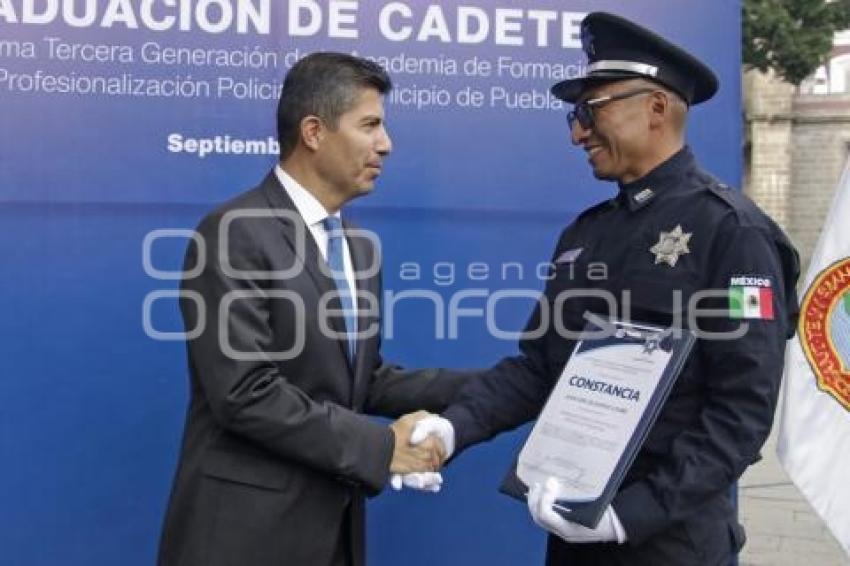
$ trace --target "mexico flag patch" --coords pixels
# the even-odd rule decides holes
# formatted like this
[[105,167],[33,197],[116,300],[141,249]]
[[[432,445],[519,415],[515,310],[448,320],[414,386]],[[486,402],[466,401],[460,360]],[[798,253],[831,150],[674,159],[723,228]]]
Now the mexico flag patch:
[[729,299],[730,317],[738,319],[753,319],[774,320],[773,301],[773,293],[770,279],[766,277],[752,276],[737,276],[731,278],[729,289]]

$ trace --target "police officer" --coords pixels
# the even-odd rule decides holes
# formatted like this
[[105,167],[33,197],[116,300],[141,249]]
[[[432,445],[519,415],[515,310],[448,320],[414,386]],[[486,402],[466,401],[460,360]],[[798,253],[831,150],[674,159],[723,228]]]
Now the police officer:
[[[795,285],[799,271],[797,253],[781,230],[754,204],[701,169],[683,137],[688,109],[711,98],[719,87],[714,73],[690,54],[644,28],[613,14],[591,13],[582,23],[583,48],[588,60],[586,76],[557,83],[552,94],[575,106],[568,116],[573,144],[585,152],[597,179],[618,182],[619,195],[583,212],[561,235],[553,255],[554,275],[544,291],[550,312],[562,292],[579,289],[602,290],[617,298],[630,293],[632,320],[666,324],[678,319],[702,332],[667,401],[613,501],[594,530],[568,522],[551,510],[557,483],[532,486],[528,508],[535,521],[549,532],[547,565],[724,565],[743,547],[744,534],[729,498],[730,487],[757,458],[771,427],[782,372],[785,343],[794,333],[797,308]],[[520,353],[473,377],[447,412],[421,421],[418,434],[435,433],[455,453],[537,417],[571,353],[576,341],[551,325],[542,337],[520,341]],[[613,314],[603,301],[574,298],[562,302],[558,313],[567,329],[578,332],[585,324],[585,313]],[[701,317],[687,305],[695,293],[706,290],[717,291],[694,306],[717,311]],[[528,322],[528,331],[540,328],[540,306]]]

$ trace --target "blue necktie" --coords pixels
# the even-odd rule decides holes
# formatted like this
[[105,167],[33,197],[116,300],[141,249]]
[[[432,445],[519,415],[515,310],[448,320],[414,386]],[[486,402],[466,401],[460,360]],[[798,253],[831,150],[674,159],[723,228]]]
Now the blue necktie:
[[356,351],[356,343],[357,323],[352,294],[345,276],[343,253],[343,234],[341,220],[334,216],[328,216],[322,222],[328,238],[327,257],[327,262],[330,269],[339,294],[340,302],[344,315],[349,347],[349,359],[353,367]]

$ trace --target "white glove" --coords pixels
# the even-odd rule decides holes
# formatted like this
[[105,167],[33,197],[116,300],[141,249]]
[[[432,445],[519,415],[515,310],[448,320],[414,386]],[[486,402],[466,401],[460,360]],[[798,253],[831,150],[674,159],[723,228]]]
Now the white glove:
[[455,432],[452,423],[445,418],[435,415],[431,415],[424,418],[416,423],[410,437],[410,442],[415,445],[420,443],[426,439],[429,435],[435,435],[442,443],[445,450],[445,455],[446,459],[450,458],[454,451],[455,445]]
[[[448,420],[435,415],[431,415],[417,422],[411,434],[410,440],[411,444],[419,444],[432,434],[436,436],[442,443],[448,459],[454,451],[455,439],[454,428]],[[441,474],[437,472],[420,472],[422,473],[394,474],[391,478],[391,486],[397,491],[401,490],[402,486],[418,490],[436,493],[440,491],[443,480]]]
[[531,487],[527,500],[529,510],[535,523],[547,531],[568,542],[577,543],[616,542],[622,545],[627,539],[626,533],[613,508],[609,505],[602,516],[596,528],[592,529],[566,520],[559,515],[553,508],[560,485],[556,479],[550,477],[544,486],[537,484]]
[[443,480],[440,472],[420,472],[422,473],[393,474],[391,478],[391,485],[394,490],[399,491],[404,487],[427,492],[436,493],[440,491]]

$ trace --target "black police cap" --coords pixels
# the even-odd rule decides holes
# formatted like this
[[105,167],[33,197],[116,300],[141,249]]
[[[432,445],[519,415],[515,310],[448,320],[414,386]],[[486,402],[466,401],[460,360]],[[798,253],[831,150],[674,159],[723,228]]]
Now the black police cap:
[[583,49],[589,62],[583,77],[562,81],[551,87],[553,96],[573,104],[588,84],[634,78],[645,78],[662,84],[680,95],[689,104],[697,104],[707,100],[715,94],[719,85],[717,78],[711,69],[681,48],[673,44],[649,30],[619,16],[602,12],[595,12],[587,15],[581,23],[581,34]]

